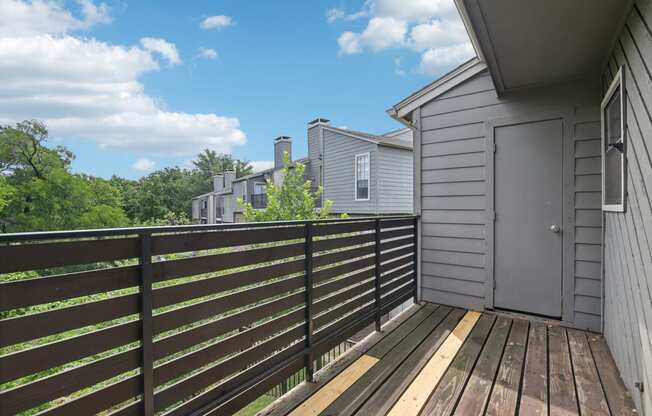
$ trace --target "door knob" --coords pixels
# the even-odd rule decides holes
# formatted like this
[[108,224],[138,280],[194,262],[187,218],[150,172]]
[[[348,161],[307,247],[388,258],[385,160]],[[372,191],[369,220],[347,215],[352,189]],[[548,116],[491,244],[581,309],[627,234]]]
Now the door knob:
[[554,233],[559,233],[561,229],[557,224],[554,224],[550,226],[550,230]]

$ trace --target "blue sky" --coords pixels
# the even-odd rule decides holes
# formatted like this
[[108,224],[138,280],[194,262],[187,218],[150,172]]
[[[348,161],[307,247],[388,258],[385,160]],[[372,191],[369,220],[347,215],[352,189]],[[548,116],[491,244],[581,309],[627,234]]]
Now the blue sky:
[[13,67],[0,63],[0,71],[8,75],[11,94],[0,98],[0,122],[7,123],[26,118],[44,118],[50,127],[54,142],[64,144],[77,153],[74,170],[106,177],[115,174],[135,179],[153,169],[174,165],[185,166],[204,146],[233,153],[235,157],[256,161],[259,166],[272,159],[272,138],[281,135],[292,136],[294,157],[306,154],[306,123],[318,116],[329,118],[334,125],[378,134],[401,126],[384,114],[387,108],[466,59],[472,54],[452,0],[262,1],[247,3],[235,0],[178,2],[174,1],[112,1],[0,0],[0,55],[0,61],[13,62]]

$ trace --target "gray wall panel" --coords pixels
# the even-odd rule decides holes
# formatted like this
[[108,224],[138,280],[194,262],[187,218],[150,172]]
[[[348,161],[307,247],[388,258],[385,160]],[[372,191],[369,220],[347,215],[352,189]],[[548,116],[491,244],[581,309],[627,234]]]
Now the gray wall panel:
[[378,158],[378,163],[376,168],[378,173],[378,183],[379,197],[378,212],[384,214],[413,213],[413,154],[411,150],[377,146]]
[[[652,96],[652,34],[649,29],[652,24],[652,2],[648,0],[638,0],[635,5],[610,55],[609,62],[603,73],[603,88],[607,88],[619,66],[624,66],[627,95],[627,164],[628,169],[627,208],[626,213],[605,213],[605,268],[604,332],[615,360],[623,378],[642,414],[649,414],[652,410],[652,337],[652,200],[650,193],[652,188]],[[633,387],[638,380],[645,384],[645,391],[641,392]]]
[[[468,284],[451,285],[451,280],[469,281],[482,280],[474,285],[484,286],[483,277],[489,264],[485,255],[487,246],[485,227],[489,214],[486,210],[486,122],[496,118],[564,112],[565,122],[571,123],[567,131],[572,132],[567,157],[574,159],[575,177],[573,201],[576,239],[576,248],[570,256],[578,255],[576,260],[564,264],[576,267],[572,272],[577,283],[571,296],[575,305],[569,315],[576,320],[569,323],[581,328],[600,330],[600,299],[601,293],[599,268],[601,255],[600,242],[601,229],[600,200],[600,160],[599,85],[590,82],[518,92],[507,96],[497,97],[489,75],[483,72],[421,107],[420,131],[421,137],[421,181],[423,296],[427,300],[461,306],[483,308],[485,300],[482,292],[477,290],[467,291]],[[450,266],[457,266],[455,274],[451,274]]]

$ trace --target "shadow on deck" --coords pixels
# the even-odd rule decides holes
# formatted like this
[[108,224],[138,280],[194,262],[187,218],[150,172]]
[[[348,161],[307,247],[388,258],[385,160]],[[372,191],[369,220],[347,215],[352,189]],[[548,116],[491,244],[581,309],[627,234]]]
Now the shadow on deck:
[[382,332],[373,334],[316,376],[316,383],[303,383],[258,414],[267,416],[288,415],[386,415],[399,416],[422,415],[634,415],[636,411],[630,396],[621,380],[604,338],[600,335],[508,317],[431,304],[414,306],[384,326]]

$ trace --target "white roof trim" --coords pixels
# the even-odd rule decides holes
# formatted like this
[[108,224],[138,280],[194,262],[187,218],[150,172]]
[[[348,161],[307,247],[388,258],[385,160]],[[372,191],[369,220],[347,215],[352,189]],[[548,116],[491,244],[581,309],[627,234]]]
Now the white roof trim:
[[[412,151],[414,148],[400,143],[394,143],[384,142],[380,140],[383,136],[379,136],[375,139],[370,138],[362,136],[350,131],[330,126],[331,125],[322,125],[323,129],[339,134],[371,143],[381,146],[390,147],[408,150]],[[398,132],[402,132],[407,129],[402,129]],[[390,136],[384,136],[386,137],[392,137]]]
[[403,119],[417,108],[432,100],[479,73],[487,68],[486,64],[476,57],[465,63],[408,97],[392,107],[387,112],[392,118]]

